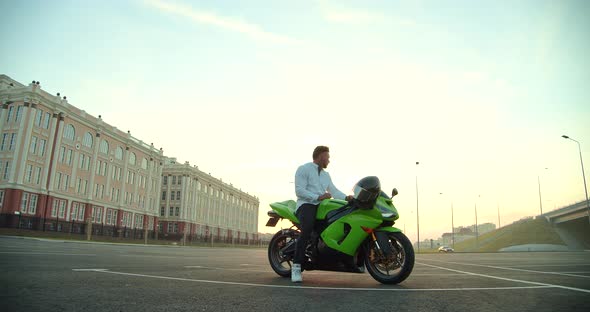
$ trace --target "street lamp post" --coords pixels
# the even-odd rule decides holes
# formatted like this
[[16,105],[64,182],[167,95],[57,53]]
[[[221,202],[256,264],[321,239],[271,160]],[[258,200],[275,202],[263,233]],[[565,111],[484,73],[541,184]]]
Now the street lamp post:
[[[416,203],[417,225],[417,244],[418,254],[420,251],[420,241],[419,220],[419,209],[418,184],[418,180],[417,169],[416,171]],[[418,166],[420,162],[416,162],[416,166]]]
[[477,204],[475,204],[475,228],[476,244],[476,249],[478,246],[478,228],[477,211]]
[[540,212],[541,216],[543,214],[542,209],[542,200],[541,193],[540,180],[540,176],[538,176],[538,184],[539,200],[540,208]]
[[[540,182],[540,175],[538,175],[538,186],[539,200],[540,208],[540,212],[541,216],[543,214],[542,205],[541,187]],[[546,171],[549,168],[545,168]]]
[[420,252],[420,215],[418,212],[418,166],[420,163],[418,160],[416,163],[416,234],[418,242],[418,252]]
[[[452,248],[454,248],[454,216],[453,207],[453,203],[451,200],[451,223],[452,229],[451,233],[452,235],[451,240],[452,244]],[[440,194],[440,195],[444,195],[443,194],[442,192],[438,194]]]
[[571,140],[577,143],[579,151],[581,166],[583,178],[585,193],[587,206],[587,210],[589,219],[588,218],[590,224],[590,202],[588,198],[588,194],[586,182],[584,169],[582,156],[580,144],[578,141],[573,139],[566,135],[562,135],[563,138]]
[[[477,249],[478,247],[478,227],[477,210],[477,199],[475,205],[475,235],[476,241],[475,239],[476,247]],[[478,199],[480,196],[481,195],[478,195]]]
[[451,213],[452,229],[452,246],[453,250],[455,248],[454,243],[455,245],[454,228],[454,215],[453,208],[453,204],[451,201]]
[[500,222],[500,215],[499,202],[497,206],[498,223],[498,229],[501,227]]

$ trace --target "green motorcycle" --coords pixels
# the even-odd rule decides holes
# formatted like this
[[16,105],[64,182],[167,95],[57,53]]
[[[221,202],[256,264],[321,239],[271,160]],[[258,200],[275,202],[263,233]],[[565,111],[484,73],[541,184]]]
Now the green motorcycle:
[[[364,273],[366,269],[375,280],[385,284],[396,284],[405,280],[411,273],[414,265],[415,257],[411,242],[399,229],[393,226],[399,215],[391,200],[398,192],[394,188],[391,197],[382,191],[377,177],[365,177],[354,186],[354,199],[349,202],[343,200],[331,199],[323,200],[318,207],[314,229],[305,251],[305,260],[302,264],[302,270],[317,270]],[[274,227],[282,218],[293,222],[292,228],[281,230],[274,235],[268,247],[268,256],[271,267],[279,276],[290,277],[297,239],[300,235],[299,220],[295,214],[296,202],[291,200],[269,204],[273,210],[268,212],[269,219],[266,226]]]

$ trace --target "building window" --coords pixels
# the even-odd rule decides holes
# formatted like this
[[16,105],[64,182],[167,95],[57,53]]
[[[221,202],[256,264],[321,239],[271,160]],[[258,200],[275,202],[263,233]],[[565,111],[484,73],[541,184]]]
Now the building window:
[[175,185],[176,183],[176,176],[172,176],[172,183],[170,184]]
[[144,217],[143,215],[136,215],[135,218],[135,228],[139,229],[143,229],[143,225]]
[[181,185],[182,183],[182,176],[178,176],[178,185]]
[[48,129],[49,129],[49,126],[51,115],[48,111],[46,114],[45,112],[45,116],[43,124],[43,128]]
[[[161,207],[160,214],[160,216],[165,216],[165,207]],[[2,194],[3,196],[3,191]]]
[[86,204],[80,204],[78,214],[78,220],[83,221],[84,221]]
[[0,207],[4,206],[3,205],[4,194],[4,190],[0,190]]
[[12,133],[11,136],[9,148],[9,150],[13,150],[15,146],[16,142],[17,135],[16,133]]
[[66,149],[63,145],[61,148],[60,146],[60,151],[59,153],[58,160],[60,163],[64,163],[65,159],[65,155]]
[[24,192],[22,196],[21,203],[20,211],[23,213],[26,213],[27,211],[29,199],[30,194],[26,192]]
[[32,194],[30,195],[29,210],[29,214],[36,214],[37,205],[38,199],[38,195],[36,194]]
[[175,208],[171,207],[169,209],[169,215],[170,217],[174,216],[174,209]]
[[10,170],[10,161],[5,161],[7,162],[0,163],[4,165],[3,167],[2,174],[3,179],[6,180],[8,179],[11,171]]
[[29,152],[32,154],[35,154],[37,150],[37,144],[38,138],[36,136],[32,136],[31,139],[31,143]]
[[43,115],[43,111],[39,109],[37,111],[34,124],[39,127],[41,127],[41,123]]
[[63,186],[64,186],[63,190],[66,191],[67,191],[67,190],[69,186],[69,175],[65,174],[64,175],[64,181]]
[[141,167],[142,169],[147,170],[147,163],[148,163],[146,158],[143,158],[142,160]]
[[35,170],[35,184],[39,185],[40,184],[41,172],[41,167],[36,167]]
[[9,106],[8,111],[7,120],[5,121],[10,122],[11,122],[12,116],[13,118],[14,110],[14,106]]
[[166,200],[166,191],[163,191],[162,194],[161,200]]
[[16,115],[15,121],[18,123],[19,123],[22,117],[23,106],[18,106],[17,110]]
[[68,149],[67,154],[66,152],[66,157],[65,162],[66,164],[71,165],[72,163],[72,159],[73,151],[72,149]]
[[70,139],[68,140],[74,141],[75,135],[75,129],[73,125],[72,124],[68,124],[65,128],[63,134],[63,138]]
[[174,223],[173,228],[173,233],[178,233],[178,223]]
[[177,216],[178,218],[179,214],[179,207],[176,207],[175,210],[175,216]]
[[171,191],[170,196],[170,200],[173,201],[175,200],[175,192],[173,191]]
[[26,165],[25,177],[25,181],[28,183],[31,183],[32,181],[33,170],[33,166],[28,164],[29,165]]
[[109,149],[109,145],[107,141],[103,139],[103,140],[100,141],[100,145],[99,149],[101,153],[106,154],[108,154]]
[[10,135],[9,133],[3,133],[2,138],[1,147],[0,145],[0,150],[4,151],[6,148],[9,141]]
[[55,181],[55,188],[59,190],[60,189],[61,189],[62,172],[61,174],[61,172],[57,172],[56,178]]
[[46,141],[45,139],[40,139],[39,142],[39,154],[40,156],[44,156],[45,153]]
[[169,176],[163,176],[163,185],[167,185],[168,177]]
[[91,133],[90,132],[86,132],[83,139],[82,145],[89,148],[92,148],[93,142],[93,137]]
[[168,222],[167,231],[168,233],[172,233],[173,227],[172,228],[172,223]]
[[132,152],[131,152],[129,156],[129,161],[127,162],[131,165],[135,165],[136,163],[136,154]]
[[180,200],[181,198],[181,191],[177,191],[177,195],[176,193],[177,197],[176,195],[177,200]]
[[118,146],[116,150],[115,151],[115,158],[119,160],[122,160],[123,158],[123,148],[119,146]]
[[65,211],[66,201],[64,200],[60,200],[59,203],[59,217],[61,218],[65,218]]
[[72,207],[70,213],[70,220],[76,220],[77,218],[78,211],[79,205],[77,202],[73,202],[72,205]]
[[102,207],[94,206],[92,208],[92,222],[95,223],[101,223],[102,219]]

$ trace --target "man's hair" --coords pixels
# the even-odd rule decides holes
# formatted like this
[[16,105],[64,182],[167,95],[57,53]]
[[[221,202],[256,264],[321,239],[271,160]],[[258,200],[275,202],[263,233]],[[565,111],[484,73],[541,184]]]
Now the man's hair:
[[329,148],[326,146],[317,146],[314,150],[312,155],[314,160],[321,154],[325,152],[329,152]]

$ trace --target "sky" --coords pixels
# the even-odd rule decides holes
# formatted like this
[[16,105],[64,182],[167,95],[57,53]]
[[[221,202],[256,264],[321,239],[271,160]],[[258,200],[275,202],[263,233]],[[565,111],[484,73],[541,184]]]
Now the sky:
[[164,155],[186,161],[260,198],[259,231],[271,233],[278,229],[265,227],[270,203],[295,198],[293,181],[296,167],[310,161],[315,145],[329,145],[331,153],[330,173],[335,184],[347,194],[361,177],[377,175],[388,194],[394,186],[400,191],[394,202],[401,216],[396,225],[415,241],[418,212],[421,239],[434,238],[451,231],[451,205],[454,211],[454,226],[475,224],[475,206],[479,223],[497,223],[499,210],[501,225],[540,213],[539,185],[544,212],[586,199],[577,143],[560,137],[565,134],[579,141],[587,173],[590,177],[590,25],[589,1],[415,1],[191,1],[187,0],[71,1],[0,1],[1,25],[0,72],[23,83],[38,80],[45,91],[66,95],[70,103],[144,141],[164,149]]

